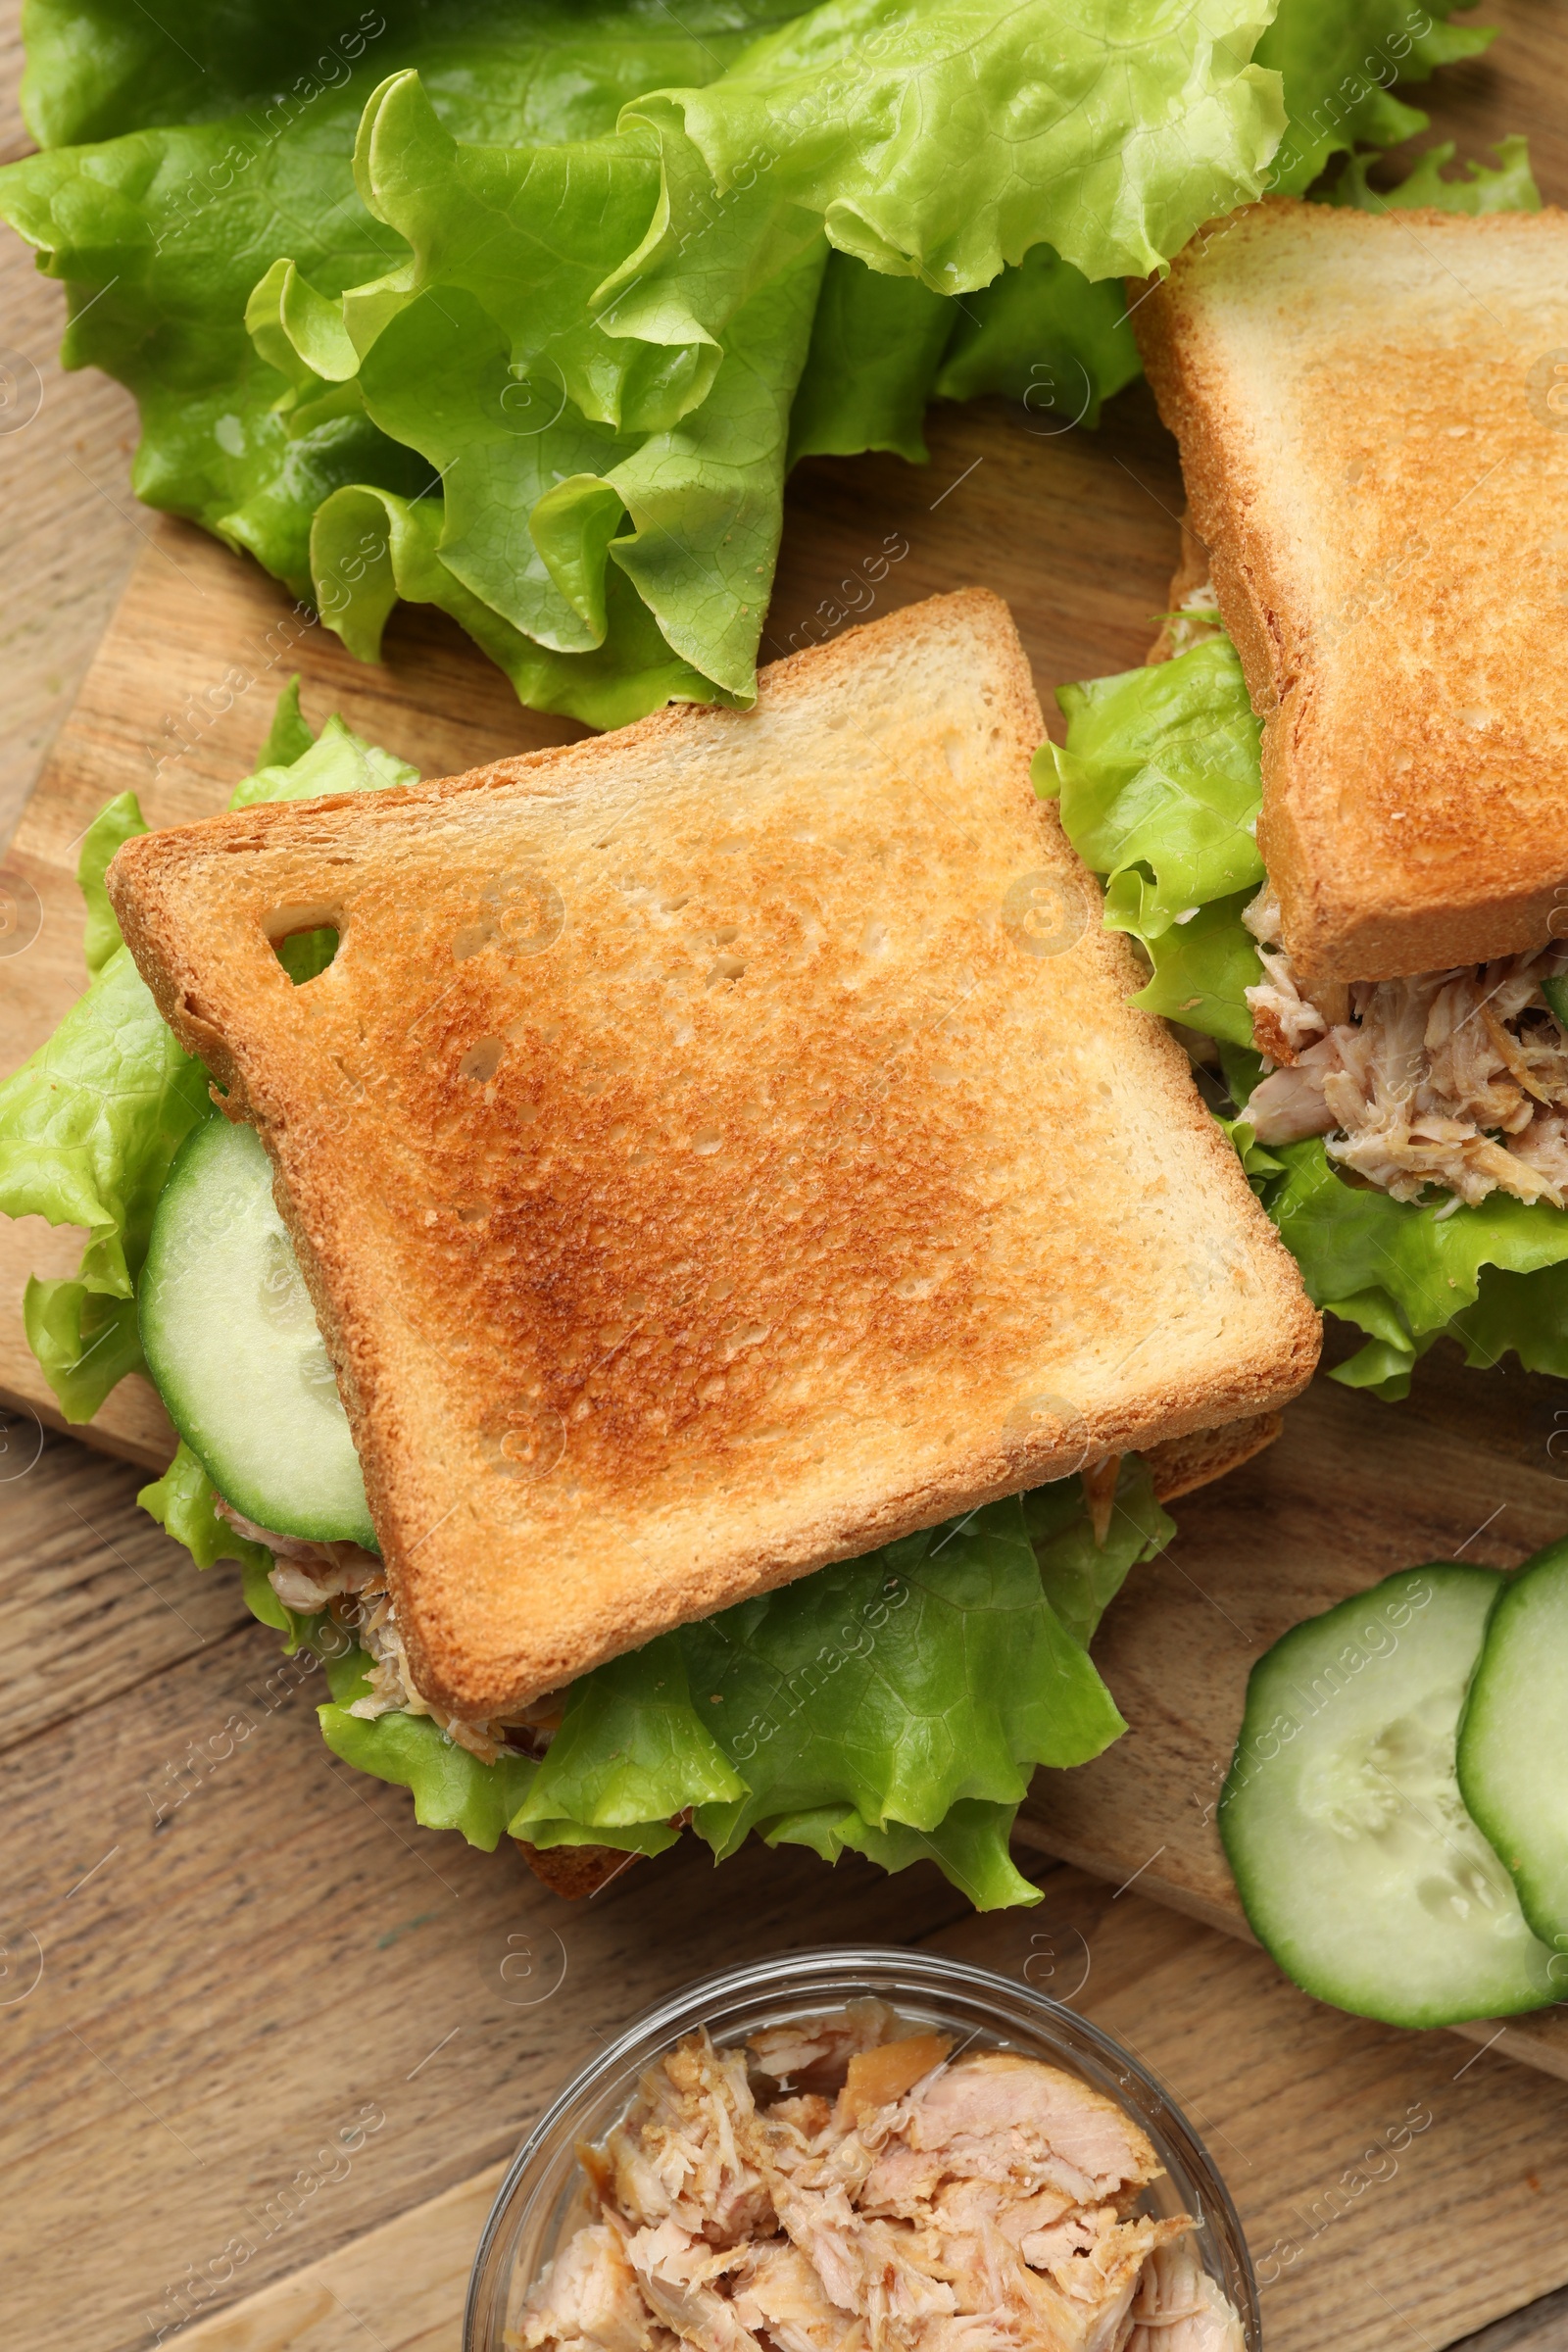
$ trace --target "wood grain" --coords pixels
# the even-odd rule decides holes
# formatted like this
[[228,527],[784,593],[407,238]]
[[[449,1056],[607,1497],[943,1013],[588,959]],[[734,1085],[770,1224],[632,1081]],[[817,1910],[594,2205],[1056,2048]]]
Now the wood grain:
[[[0,843],[9,837],[52,737],[68,710],[151,522],[130,497],[129,468],[135,438],[135,407],[122,386],[92,370],[67,374],[57,357],[66,315],[64,287],[36,273],[29,250],[6,232],[0,252],[0,534],[8,592],[0,609],[0,670],[7,688],[0,725]],[[19,117],[19,88],[23,59],[17,0],[0,5],[0,162],[10,162],[32,147]]]
[[[587,1905],[564,1907],[509,1849],[490,1856],[415,1829],[406,1794],[335,1765],[311,1719],[320,1677],[253,1625],[210,1642],[194,1655],[0,1758],[8,1920],[7,2090],[0,2112],[0,2167],[24,2192],[0,2202],[0,2261],[16,2338],[58,2343],[68,2277],[71,2342],[121,2347],[191,2314],[190,2285],[227,2258],[240,2286],[260,2285],[424,2201],[507,2153],[544,2097],[640,2007],[723,1960],[821,1940],[908,1940],[956,1916],[963,1899],[926,1868],[891,1883],[867,1865],[829,1874],[810,1856],[747,1851],[715,1886],[710,1856],[686,1842],[657,1865],[636,1865]],[[345,2168],[331,2144],[357,2126],[367,2135]]]
[[[332,2352],[372,2344],[454,2352],[465,2275],[500,2161],[567,2074],[644,2002],[728,1958],[839,1937],[938,1942],[1031,1981],[1076,1998],[1152,2059],[1215,2146],[1264,2271],[1269,2351],[1443,2344],[1502,2321],[1468,2352],[1547,2352],[1568,2336],[1563,2089],[1548,2028],[1531,2071],[1501,2058],[1542,2028],[1518,2024],[1481,2056],[1444,2035],[1398,2035],[1306,2002],[1250,1947],[1164,1905],[1238,1925],[1206,1813],[1251,1654],[1289,1620],[1427,1550],[1509,1562],[1568,1521],[1552,1453],[1568,1391],[1504,1369],[1483,1380],[1435,1353],[1396,1412],[1318,1384],[1274,1454],[1181,1507],[1178,1543],[1136,1579],[1106,1624],[1102,1657],[1133,1729],[1103,1764],[1038,1789],[1029,1834],[1109,1875],[1097,1881],[1038,1859],[1047,1898],[1038,1912],[974,1921],[924,1868],[889,1883],[864,1866],[747,1852],[717,1878],[691,1845],[629,1872],[585,1910],[559,1907],[514,1864],[416,1831],[405,1796],[336,1768],[316,1738],[311,1683],[242,1612],[229,1570],[203,1576],[134,1509],[140,1472],[50,1437],[16,1311],[24,1273],[68,1271],[78,1240],[27,1225],[0,1252],[0,1384],[34,1400],[1,1433],[3,1709],[0,1713],[0,2235],[12,2336],[78,2352],[150,2344],[172,2325],[203,2352]],[[215,808],[252,761],[275,688],[298,666],[314,718],[331,709],[435,772],[571,732],[529,715],[444,621],[403,615],[384,669],[360,669],[256,572],[129,500],[130,403],[116,386],[54,363],[61,296],[13,239],[0,244],[6,342],[39,372],[37,416],[0,440],[0,536],[10,593],[0,627],[0,839],[134,563],[137,581],[66,725],[9,864],[37,880],[45,920],[33,945],[0,963],[0,1068],[30,1052],[82,983],[74,840],[111,792],[136,788],[155,822]],[[933,415],[928,471],[885,460],[815,462],[794,479],[765,652],[785,652],[858,613],[977,580],[1010,597],[1043,688],[1140,661],[1176,549],[1177,468],[1144,391],[1131,392],[1097,436],[1039,437],[1001,403]],[[1506,0],[1497,46],[1420,93],[1464,153],[1525,128],[1548,198],[1568,198],[1568,10],[1561,0]],[[124,1383],[95,1440],[146,1465],[166,1456],[171,1433],[145,1384]],[[344,2178],[315,2188],[318,2148],[369,2101],[384,2113]],[[1413,2101],[1433,2113],[1392,2180],[1347,2185]],[[499,1963],[528,1937],[546,2000],[514,2009]],[[14,0],[0,11],[0,108],[17,66]],[[212,2266],[236,2236],[254,2248],[216,2289]],[[8,107],[0,154],[26,144]]]
[[1452,2347],[1452,2352],[1557,2352],[1568,2339],[1568,2291],[1559,2290],[1464,2338],[1461,2343]]
[[[251,1621],[232,1574],[195,1578],[185,1555],[134,1502],[143,1475],[52,1435],[41,1439],[39,1458],[11,1483],[5,1498],[6,1547],[0,1559],[0,1652],[7,1660],[0,1753],[179,1663]],[[25,1445],[40,1441],[23,1424],[12,1437]]]
[[434,2199],[211,2320],[195,2323],[183,2339],[187,2352],[336,2352],[347,2343],[380,2344],[386,2352],[460,2352],[464,2300],[478,2237],[506,2167],[500,2163]]

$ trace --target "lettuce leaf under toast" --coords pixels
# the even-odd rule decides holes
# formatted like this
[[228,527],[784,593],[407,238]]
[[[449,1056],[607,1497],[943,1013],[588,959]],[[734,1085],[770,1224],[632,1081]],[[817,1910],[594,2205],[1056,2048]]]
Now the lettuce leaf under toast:
[[[69,1421],[90,1421],[121,1377],[144,1367],[136,1325],[134,1286],[147,1250],[157,1200],[178,1149],[195,1127],[216,1114],[207,1073],[169,1030],[119,933],[102,877],[120,842],[147,830],[136,797],[128,792],[109,804],[84,835],[77,872],[87,910],[84,953],[93,977],[43,1047],[0,1086],[0,1213],[84,1228],[88,1239],[75,1277],[28,1281],[24,1299],[25,1337]],[[316,741],[299,717],[297,680],[284,692],[263,756],[289,753],[237,786],[229,807],[415,782],[417,770],[360,740],[334,715]],[[316,934],[285,944],[300,979]]]
[[[981,1909],[1038,1898],[1008,1859],[1007,1833],[1034,1765],[1085,1762],[1120,1734],[1121,1720],[1087,1655],[1087,1639],[1132,1565],[1167,1542],[1172,1524],[1153,1501],[1146,1465],[1128,1457],[1105,1545],[1096,1545],[1076,1477],[808,1577],[614,1660],[570,1687],[561,1726],[541,1763],[507,1758],[508,1786],[527,1787],[503,1826],[535,1846],[592,1844],[655,1854],[672,1842],[685,1815],[721,1861],[754,1830],[769,1843],[805,1843],[830,1861],[854,1849],[891,1870],[929,1858]],[[421,1823],[462,1827],[475,1843],[500,1835],[492,1768],[446,1738],[429,1718],[352,1716],[349,1703],[366,1686],[345,1665],[321,1721],[328,1743],[344,1761],[411,1787]]]

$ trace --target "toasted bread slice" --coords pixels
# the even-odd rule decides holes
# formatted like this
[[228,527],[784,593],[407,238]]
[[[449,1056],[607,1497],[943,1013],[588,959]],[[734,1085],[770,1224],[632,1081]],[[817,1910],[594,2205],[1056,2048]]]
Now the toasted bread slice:
[[[467,1716],[500,1713],[665,1629],[1089,1460],[1265,1412],[1305,1385],[1319,1330],[1290,1260],[1159,1024],[1124,1002],[1140,976],[1028,772],[1043,722],[1005,606],[974,590],[907,610],[766,670],[752,713],[677,708],[612,735],[408,790],[255,808],[125,844],[109,883],[127,940],[167,1017],[261,1133],[336,1368],[419,1688]],[[276,938],[329,921],[342,938],[330,967],[296,989],[271,951]]]
[[1543,944],[1568,899],[1568,213],[1467,218],[1434,211],[1361,212],[1271,199],[1192,244],[1133,309],[1138,337],[1162,414],[1179,438],[1194,528],[1209,548],[1214,585],[1264,725],[1261,847],[1281,903],[1285,944],[1297,968],[1316,979],[1380,978],[1475,961]]

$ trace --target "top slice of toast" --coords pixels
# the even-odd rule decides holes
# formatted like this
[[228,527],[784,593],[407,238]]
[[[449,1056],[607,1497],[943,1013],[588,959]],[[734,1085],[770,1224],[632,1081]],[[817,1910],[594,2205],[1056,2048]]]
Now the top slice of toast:
[[1179,438],[1194,529],[1209,549],[1216,594],[1264,722],[1261,849],[1281,901],[1285,943],[1298,971],[1326,979],[1380,978],[1475,961],[1543,944],[1568,898],[1568,216],[1559,211],[1471,218],[1425,210],[1373,215],[1271,199],[1196,239],[1132,312],[1161,413]]
[[[766,670],[752,713],[674,709],[615,734],[405,791],[258,808],[126,843],[109,879],[125,936],[167,1017],[260,1131],[337,1372],[419,1688],[467,1716],[498,1713],[669,1627],[1088,1460],[1264,1411],[1301,1389],[1315,1362],[1318,1324],[1283,1249],[1160,1024],[1124,1003],[1140,977],[1028,772],[1043,724],[1006,608],[974,590],[907,610]],[[292,986],[271,942],[329,921],[341,945],[322,975]]]

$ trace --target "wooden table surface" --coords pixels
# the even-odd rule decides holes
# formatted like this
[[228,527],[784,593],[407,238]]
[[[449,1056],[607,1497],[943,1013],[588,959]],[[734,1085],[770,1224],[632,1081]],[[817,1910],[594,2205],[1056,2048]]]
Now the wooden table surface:
[[[201,1576],[133,1505],[139,1472],[30,1424],[0,1463],[3,1519],[0,1892],[0,2262],[12,2340],[91,2352],[176,2339],[210,2352],[330,2352],[357,2345],[456,2349],[465,2276],[501,2162],[556,2087],[640,2006],[707,1968],[788,1945],[854,1939],[938,1944],[1071,1999],[1151,2062],[1207,2138],[1234,2191],[1259,2267],[1270,2352],[1467,2343],[1539,2352],[1568,2339],[1568,2082],[1507,2061],[1508,2044],[1392,2033],[1316,2006],[1209,1918],[1232,1918],[1206,1808],[1217,1755],[1204,1690],[1231,1706],[1250,1647],[1316,1598],[1477,1533],[1467,1556],[1510,1561],[1568,1518],[1548,1446],[1568,1415],[1568,1390],[1511,1373],[1464,1375],[1439,1354],[1398,1415],[1320,1382],[1273,1455],[1179,1508],[1183,1537],[1112,1613],[1101,1656],[1135,1730],[1099,1767],[1043,1784],[1032,1810],[1040,1909],[977,1921],[936,1875],[747,1851],[717,1875],[690,1841],[578,1908],[559,1906],[516,1864],[416,1830],[405,1795],[337,1767],[316,1737],[314,1676],[246,1616],[227,1571]],[[811,466],[796,486],[769,630],[786,645],[854,551],[899,528],[910,543],[892,603],[1004,569],[1043,685],[1139,660],[1175,545],[1173,457],[1139,390],[1099,436],[1038,442],[999,409],[940,416],[929,477],[883,460]],[[60,296],[9,238],[0,248],[5,344],[39,371],[40,409],[24,432],[0,437],[5,580],[0,840],[9,834],[130,570],[178,564],[180,547],[128,495],[134,415],[115,385],[57,369]],[[1544,192],[1566,198],[1564,7],[1510,0],[1495,60],[1446,74],[1432,111],[1462,149],[1527,127]],[[474,757],[548,737],[472,669],[455,633],[408,623],[381,674],[322,653],[351,720],[401,707],[396,748],[419,760],[433,673],[460,683]],[[10,1067],[75,952],[68,928],[0,975]],[[165,780],[209,807],[266,730],[260,694]],[[56,765],[85,795],[126,757],[156,762],[127,725],[138,681],[125,672],[125,728],[67,731]],[[0,29],[0,156],[25,150],[15,109],[16,31]],[[322,2180],[317,2150],[357,2118],[366,2135],[346,2177]],[[936,522],[934,504],[978,456],[981,469]],[[1390,1463],[1421,1508],[1389,1510]],[[1161,1873],[1184,1917],[1139,1891]],[[252,573],[242,593],[275,614],[276,594]],[[28,819],[46,835],[66,820],[53,801]],[[1148,1835],[1126,1845],[1135,1799]]]

